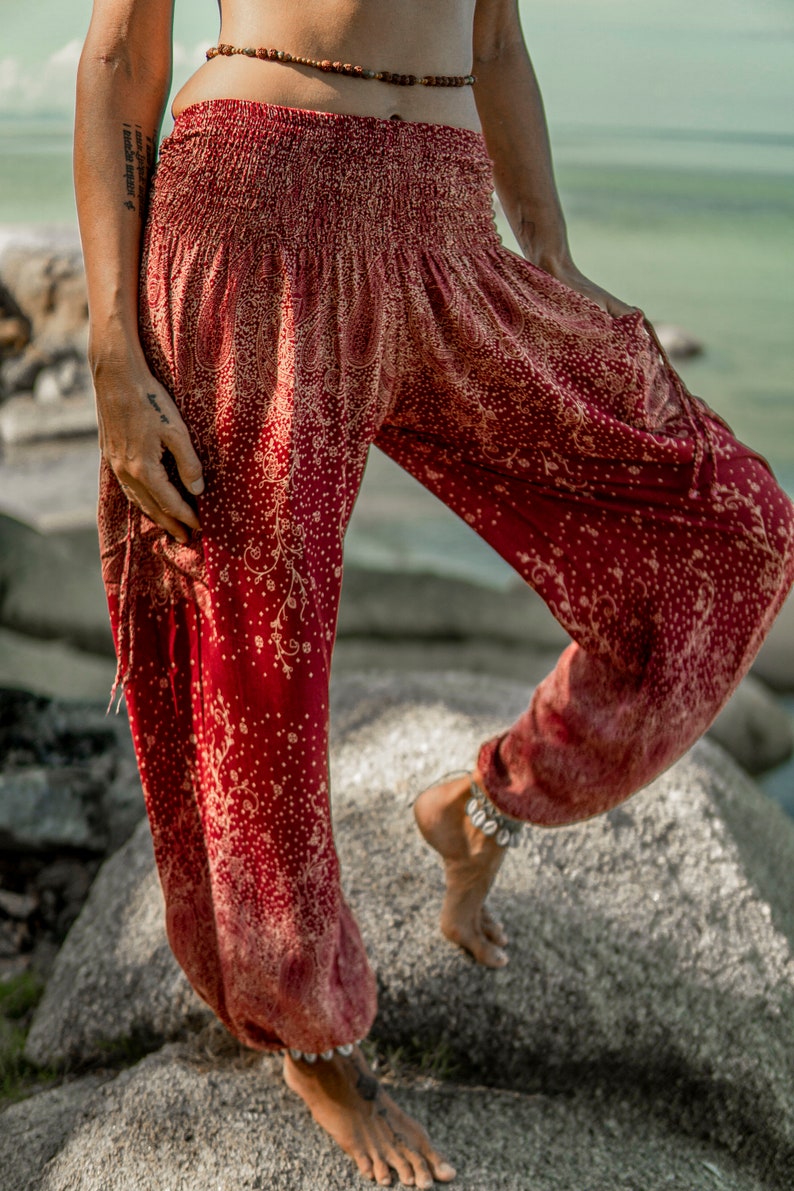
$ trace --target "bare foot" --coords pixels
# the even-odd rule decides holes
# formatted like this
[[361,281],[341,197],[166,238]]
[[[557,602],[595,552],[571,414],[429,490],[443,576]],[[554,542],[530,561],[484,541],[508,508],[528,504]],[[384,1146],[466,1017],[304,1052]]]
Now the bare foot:
[[364,1177],[383,1186],[392,1186],[392,1167],[404,1187],[432,1188],[435,1179],[445,1184],[455,1178],[455,1170],[434,1150],[424,1129],[400,1109],[384,1091],[357,1046],[349,1057],[336,1054],[329,1060],[319,1059],[313,1064],[294,1060],[287,1054],[284,1061],[284,1076],[288,1087],[306,1102],[314,1118],[355,1162]]
[[[465,776],[440,784],[422,792],[415,804],[414,811],[419,830],[425,839],[441,856],[445,864],[446,892],[441,914],[441,929],[446,937],[466,950],[480,963],[488,967],[501,968],[509,962],[504,948],[508,940],[502,926],[485,907],[485,899],[504,857],[505,849],[472,825],[464,810],[470,795],[471,777]],[[475,770],[473,779],[481,783],[480,775]]]

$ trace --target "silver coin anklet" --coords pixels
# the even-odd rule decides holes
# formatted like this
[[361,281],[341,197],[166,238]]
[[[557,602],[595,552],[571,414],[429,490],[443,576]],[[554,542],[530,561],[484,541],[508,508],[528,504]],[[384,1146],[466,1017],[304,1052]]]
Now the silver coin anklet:
[[303,1061],[309,1064],[313,1064],[319,1058],[325,1061],[330,1061],[337,1053],[344,1057],[348,1057],[353,1051],[354,1047],[360,1045],[362,1040],[359,1040],[354,1043],[346,1044],[332,1048],[326,1051],[317,1053],[306,1052],[293,1048],[288,1048],[284,1053],[288,1053],[294,1061]]
[[496,808],[482,788],[472,778],[471,783],[471,796],[466,805],[466,813],[473,825],[487,836],[492,837],[500,847],[516,847],[520,844],[523,822],[504,815]]

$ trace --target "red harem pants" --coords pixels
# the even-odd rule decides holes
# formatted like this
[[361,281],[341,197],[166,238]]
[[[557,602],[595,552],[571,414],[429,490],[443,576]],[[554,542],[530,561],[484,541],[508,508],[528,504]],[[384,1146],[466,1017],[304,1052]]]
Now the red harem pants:
[[608,810],[672,763],[705,729],[744,675],[792,580],[792,507],[764,464],[681,386],[639,310],[616,318],[500,245],[491,217],[491,169],[479,134],[449,127],[307,112],[234,100],[216,100],[187,108],[162,147],[146,229],[140,325],[150,364],[181,409],[205,468],[206,490],[198,502],[203,532],[181,546],[131,507],[103,464],[100,521],[105,582],[166,905],[168,938],[191,983],[229,1028],[250,1046],[320,1052],[366,1035],[375,1013],[375,987],[356,924],[343,898],[330,822],[327,759],[328,682],[342,570],[343,538],[373,441],[464,518],[541,594],[574,640],[517,723],[479,751],[487,791],[505,813],[542,825],[567,824]]

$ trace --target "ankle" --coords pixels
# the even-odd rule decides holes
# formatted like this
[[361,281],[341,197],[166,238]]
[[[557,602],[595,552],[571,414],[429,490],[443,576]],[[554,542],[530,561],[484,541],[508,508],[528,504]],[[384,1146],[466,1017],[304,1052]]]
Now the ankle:
[[506,815],[497,808],[489,797],[479,770],[475,769],[472,774],[470,785],[465,802],[465,814],[473,827],[492,840],[501,848],[517,847],[521,840],[523,822]]
[[295,1048],[286,1048],[281,1052],[285,1058],[289,1058],[295,1065],[301,1065],[304,1069],[309,1068],[318,1064],[329,1063],[338,1057],[347,1058],[351,1056],[356,1048],[361,1046],[362,1039],[353,1042],[329,1048],[321,1052],[305,1052]]

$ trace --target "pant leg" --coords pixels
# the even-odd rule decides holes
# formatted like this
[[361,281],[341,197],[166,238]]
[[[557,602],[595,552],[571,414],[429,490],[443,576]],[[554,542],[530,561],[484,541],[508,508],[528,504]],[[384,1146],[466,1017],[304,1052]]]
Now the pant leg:
[[344,219],[335,224],[336,235],[313,236],[299,220],[328,200],[327,177],[311,175],[311,156],[292,200],[287,182],[295,150],[290,129],[267,140],[255,106],[219,101],[210,122],[194,109],[162,151],[147,230],[141,320],[147,358],[175,397],[205,468],[206,490],[197,503],[203,532],[181,547],[140,514],[130,514],[111,472],[103,467],[101,509],[104,568],[126,695],[164,894],[169,941],[194,988],[238,1038],[257,1048],[291,1047],[316,1054],[366,1035],[376,1011],[375,983],[359,932],[343,896],[330,816],[328,780],[328,681],[342,570],[342,540],[388,385],[381,375],[392,328],[377,305],[384,266],[347,237]]
[[548,275],[493,243],[439,256],[405,293],[415,364],[376,443],[458,513],[538,591],[574,640],[551,675],[538,687],[528,709],[506,733],[482,746],[478,761],[491,797],[505,813],[543,825],[571,823],[605,811],[639,789],[680,756],[709,725],[747,670],[792,581],[794,564],[792,507],[762,459],[734,439],[728,428],[686,392],[638,310],[616,320]]

